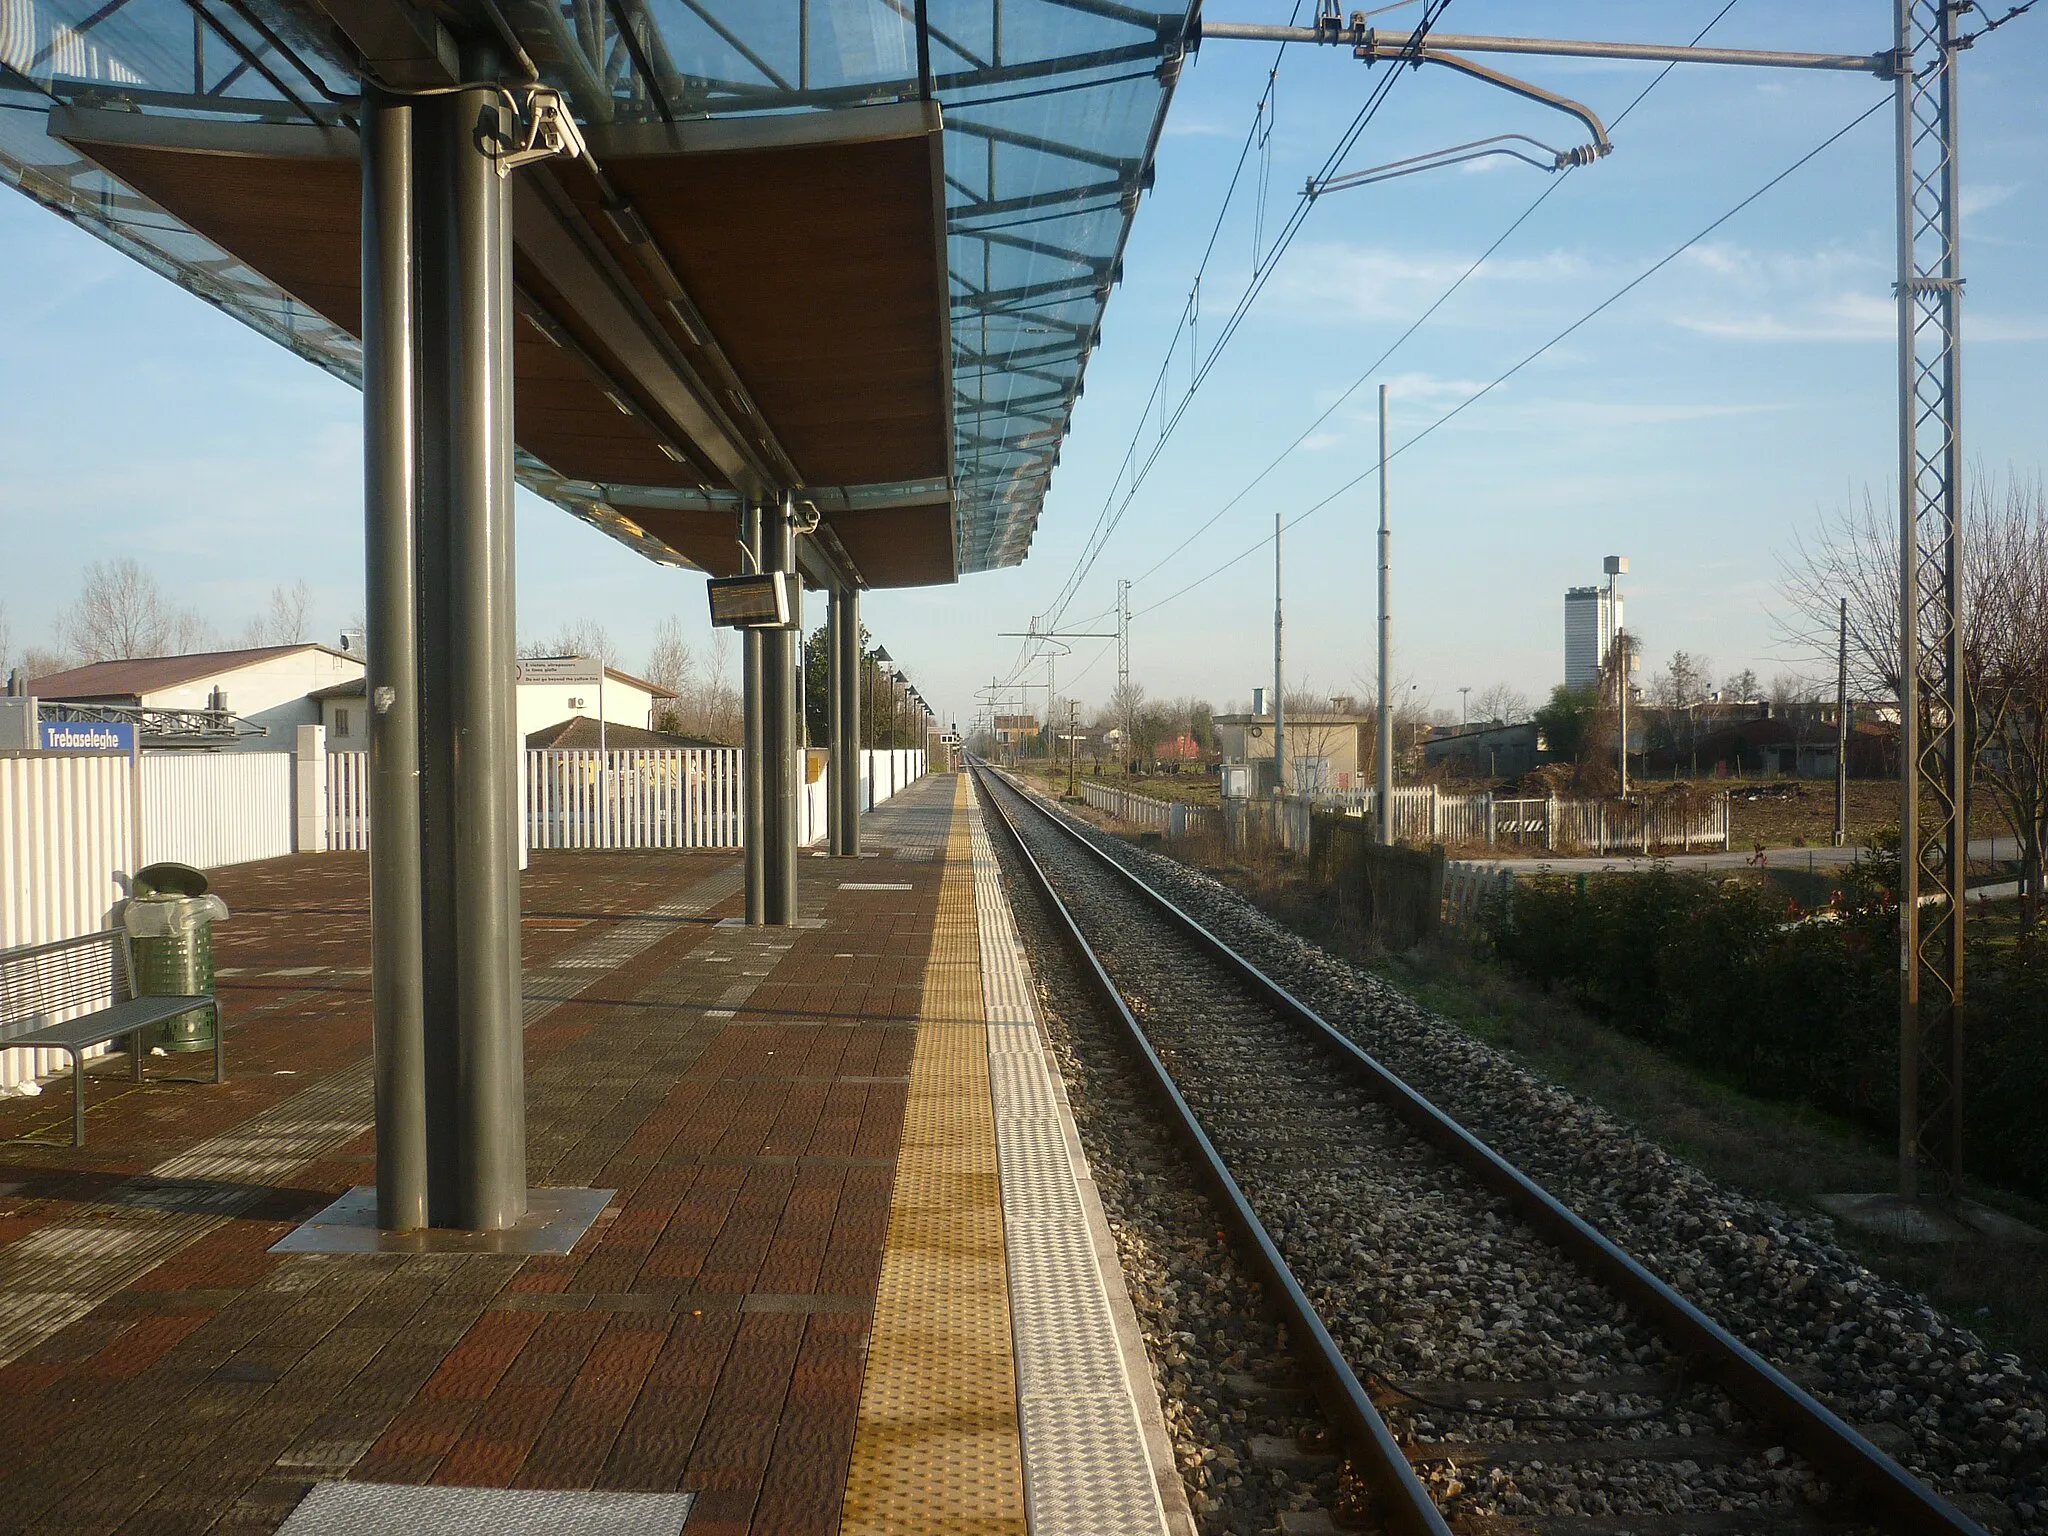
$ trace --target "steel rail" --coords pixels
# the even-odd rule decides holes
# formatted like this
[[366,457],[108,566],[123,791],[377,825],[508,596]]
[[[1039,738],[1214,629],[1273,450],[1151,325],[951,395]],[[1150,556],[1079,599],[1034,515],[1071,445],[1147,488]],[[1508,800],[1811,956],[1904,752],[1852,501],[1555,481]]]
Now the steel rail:
[[[990,791],[986,801],[1004,827],[1060,931],[1104,1002],[1115,1012],[1157,1095],[1164,1101],[1176,1129],[1239,1239],[1238,1251],[1249,1258],[1275,1313],[1288,1329],[1289,1347],[1304,1360],[1318,1399],[1348,1445],[1372,1494],[1375,1512],[1399,1536],[1451,1536],[1450,1528],[1248,1199],[1202,1127],[1111,978],[1001,801]],[[987,770],[976,769],[986,785]]]
[[1011,786],[1048,824],[1114,874],[1196,943],[1245,980],[1268,1004],[1307,1027],[1408,1125],[1482,1186],[1505,1199],[1522,1220],[1661,1331],[1688,1356],[1695,1370],[1780,1433],[1871,1517],[1902,1536],[1988,1536],[1984,1529],[1871,1443],[1867,1438],[1428,1099],[1172,901],[1033,797]]

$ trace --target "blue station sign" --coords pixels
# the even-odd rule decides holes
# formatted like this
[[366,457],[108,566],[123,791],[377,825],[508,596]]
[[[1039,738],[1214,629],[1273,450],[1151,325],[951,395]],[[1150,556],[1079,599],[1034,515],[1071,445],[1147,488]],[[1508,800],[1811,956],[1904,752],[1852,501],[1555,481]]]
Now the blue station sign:
[[135,750],[137,726],[134,722],[45,722],[40,723],[41,747],[47,751],[91,751],[128,753]]

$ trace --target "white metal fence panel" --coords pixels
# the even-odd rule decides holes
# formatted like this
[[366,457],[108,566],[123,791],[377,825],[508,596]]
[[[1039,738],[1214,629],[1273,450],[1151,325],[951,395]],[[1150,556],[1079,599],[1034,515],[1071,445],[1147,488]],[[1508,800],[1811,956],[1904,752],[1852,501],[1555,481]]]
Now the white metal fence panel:
[[1151,797],[1093,779],[1081,779],[1080,785],[1084,802],[1119,819],[1141,826],[1162,828],[1173,837],[1210,834],[1220,830],[1221,820],[1214,809]]
[[[548,850],[741,847],[744,816],[743,754],[736,748],[707,749],[532,750],[526,756],[524,813],[531,848]],[[328,848],[338,851],[363,851],[369,842],[367,754],[361,752],[329,753],[327,787]],[[923,773],[923,753],[878,751],[861,753],[864,780],[883,802]],[[799,840],[807,846],[826,836],[829,781],[804,782],[799,804]]]
[[330,851],[362,852],[367,850],[369,834],[369,794],[368,753],[364,751],[340,751],[327,754],[327,845]]
[[281,856],[294,851],[294,755],[281,752],[192,753],[164,752],[141,754],[142,854],[145,864],[171,859],[205,869]]
[[1719,795],[1701,807],[1670,801],[1643,801],[1627,803],[1596,801],[1557,802],[1550,846],[1565,851],[1649,853],[1659,848],[1725,847],[1728,840],[1727,799]]
[[[133,759],[117,754],[0,753],[0,947],[26,946],[74,937],[109,927],[137,860],[139,833]],[[13,1088],[66,1068],[68,1059],[60,1052],[12,1050],[0,1054],[0,1088]]]
[[1142,795],[1117,786],[1107,785],[1095,780],[1084,780],[1081,785],[1084,802],[1120,820],[1141,826],[1167,827],[1170,816],[1169,802]]
[[864,809],[872,809],[884,803],[905,787],[923,777],[926,769],[925,752],[906,749],[864,750],[859,754],[862,789],[861,803]]
[[[1724,794],[1693,804],[1663,799],[1628,801],[1541,799],[1496,799],[1492,794],[1446,795],[1434,786],[1397,786],[1392,793],[1393,838],[1399,843],[1514,844],[1567,853],[1651,852],[1656,850],[1726,848],[1729,836],[1728,801]],[[1318,803],[1370,818],[1374,814],[1376,791],[1369,788],[1318,799]]]
[[531,846],[536,849],[607,849],[739,847],[742,829],[743,789],[739,749],[538,750],[529,752],[525,809]]

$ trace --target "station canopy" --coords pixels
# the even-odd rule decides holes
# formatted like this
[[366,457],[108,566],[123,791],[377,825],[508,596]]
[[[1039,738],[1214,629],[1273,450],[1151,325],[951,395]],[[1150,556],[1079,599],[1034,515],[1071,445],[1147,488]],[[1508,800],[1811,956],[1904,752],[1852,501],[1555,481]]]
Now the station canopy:
[[0,172],[24,193],[318,365],[360,381],[360,190],[355,131],[364,80],[403,92],[457,83],[450,31],[490,39],[568,97],[591,149],[590,161],[552,160],[519,172],[513,206],[516,435],[521,482],[654,560],[729,574],[738,554],[733,516],[743,494],[790,488],[819,507],[822,574],[876,587],[928,584],[1020,562],[1028,551],[1185,53],[1189,12],[1098,0],[454,0],[0,0]]

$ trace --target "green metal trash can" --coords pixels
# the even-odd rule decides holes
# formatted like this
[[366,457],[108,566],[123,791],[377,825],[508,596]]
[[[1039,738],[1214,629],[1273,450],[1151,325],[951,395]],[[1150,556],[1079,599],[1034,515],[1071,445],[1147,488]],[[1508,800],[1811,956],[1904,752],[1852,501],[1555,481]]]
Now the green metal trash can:
[[[148,866],[134,876],[133,894],[123,908],[123,925],[128,937],[138,995],[203,995],[213,991],[214,975],[211,925],[229,915],[224,902],[208,893],[205,874],[186,865],[168,862]],[[212,1009],[201,1007],[159,1024],[147,1037],[148,1048],[176,1054],[214,1049],[216,1016]]]

